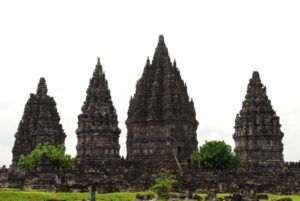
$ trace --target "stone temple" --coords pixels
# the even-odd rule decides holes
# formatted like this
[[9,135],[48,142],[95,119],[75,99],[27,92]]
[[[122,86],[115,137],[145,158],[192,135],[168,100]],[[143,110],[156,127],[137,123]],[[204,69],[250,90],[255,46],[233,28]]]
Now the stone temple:
[[261,82],[259,73],[254,71],[247,88],[247,92],[240,111],[235,120],[235,132],[233,136],[236,145],[235,150],[240,156],[241,160],[245,162],[264,162],[268,161],[279,162],[283,162],[283,146],[282,139],[284,135],[280,128],[279,118],[276,114],[266,93],[266,87]]
[[119,152],[120,147],[119,142],[120,129],[118,127],[117,114],[112,102],[110,92],[106,78],[100,63],[100,59],[98,57],[98,61],[94,71],[93,76],[90,80],[89,86],[86,92],[87,94],[86,99],[81,109],[82,113],[78,117],[78,127],[76,131],[78,140],[77,147],[77,154],[76,159],[78,163],[86,168],[96,167],[108,160],[116,160],[120,159]]
[[191,154],[197,147],[197,141],[196,132],[198,124],[196,117],[193,100],[189,98],[186,85],[183,81],[175,61],[171,63],[167,47],[161,34],[151,64],[148,58],[141,78],[137,81],[135,95],[131,98],[128,113],[128,117],[126,123],[128,131],[127,134],[127,159],[132,160],[137,160],[157,162],[174,161],[174,154],[181,162],[189,160]]
[[64,144],[65,135],[62,128],[54,99],[47,95],[47,88],[45,80],[41,78],[36,95],[31,93],[30,98],[26,104],[23,116],[18,129],[13,150],[13,159],[12,168],[0,167],[0,187],[21,188],[34,188],[61,191],[87,191],[90,187],[95,188],[99,192],[132,191],[138,192],[150,189],[161,168],[169,168],[178,180],[178,184],[174,185],[174,190],[178,192],[199,192],[206,193],[210,190],[226,193],[267,192],[278,194],[300,194],[300,162],[284,162],[283,157],[283,133],[280,128],[279,118],[276,114],[266,93],[266,88],[261,82],[258,72],[254,72],[249,82],[245,99],[242,104],[242,108],[236,117],[233,137],[235,142],[235,150],[240,156],[242,163],[235,169],[228,171],[216,171],[208,172],[203,169],[194,167],[189,161],[191,153],[197,148],[196,132],[198,125],[193,101],[189,98],[186,85],[181,78],[176,62],[171,63],[167,48],[163,36],[160,36],[152,61],[147,59],[142,76],[137,82],[135,94],[130,100],[126,123],[127,129],[127,159],[120,158],[119,151],[120,147],[119,140],[120,132],[116,110],[113,104],[106,78],[99,58],[89,83],[84,104],[78,117],[78,127],[76,131],[78,140],[76,160],[72,168],[59,170],[51,165],[48,157],[42,157],[34,170],[24,170],[17,168],[17,161],[21,154],[27,154],[36,147],[39,143]]
[[62,127],[60,123],[60,119],[59,115],[57,111],[56,104],[55,100],[46,93],[48,92],[46,82],[44,78],[40,78],[36,94],[30,94],[30,97],[25,106],[23,116],[19,124],[18,129],[15,135],[15,141],[14,146],[12,150],[13,156],[12,163],[12,167],[15,168],[17,167],[18,160],[21,154],[26,155],[35,148],[38,144],[43,143],[48,143],[56,145],[63,144],[66,136]]

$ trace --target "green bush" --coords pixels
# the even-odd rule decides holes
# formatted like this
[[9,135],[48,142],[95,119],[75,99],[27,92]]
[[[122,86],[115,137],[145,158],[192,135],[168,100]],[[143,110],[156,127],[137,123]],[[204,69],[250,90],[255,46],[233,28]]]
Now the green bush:
[[160,170],[156,179],[155,180],[155,184],[149,189],[153,191],[159,196],[157,197],[163,200],[167,200],[168,199],[168,195],[170,192],[172,188],[172,185],[178,183],[178,182],[173,174],[168,170],[163,168],[163,169]]
[[71,167],[73,163],[73,160],[70,155],[66,154],[65,153],[65,147],[62,145],[57,145],[57,146],[46,143],[47,144],[40,144],[32,151],[27,155],[26,156],[22,155],[20,157],[18,162],[18,166],[22,169],[29,170],[34,170],[37,166],[41,158],[44,154],[48,157],[51,164],[52,165],[58,169],[62,169]]
[[236,168],[240,160],[238,155],[233,152],[232,151],[231,146],[227,144],[223,141],[205,141],[205,145],[204,143],[198,150],[194,151],[191,157],[192,164],[196,167],[211,171],[220,170],[228,170]]

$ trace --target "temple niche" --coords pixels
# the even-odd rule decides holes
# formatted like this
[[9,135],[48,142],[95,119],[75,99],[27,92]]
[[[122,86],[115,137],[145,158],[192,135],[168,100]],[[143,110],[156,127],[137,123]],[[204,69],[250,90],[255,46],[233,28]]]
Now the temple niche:
[[60,123],[60,119],[59,115],[57,111],[56,104],[55,100],[47,94],[48,91],[46,82],[44,78],[40,78],[36,94],[30,94],[30,97],[25,106],[23,116],[19,124],[18,129],[15,135],[15,139],[14,146],[12,150],[13,155],[12,164],[13,169],[17,168],[18,161],[21,154],[25,155],[31,152],[38,144],[43,143],[49,143],[55,145],[65,144],[64,143],[66,136],[62,127]]
[[235,124],[235,132],[233,135],[235,142],[235,151],[239,154],[242,161],[245,162],[283,162],[283,146],[282,139],[284,135],[280,128],[279,118],[276,114],[266,93],[266,87],[261,82],[259,73],[255,71],[252,76],[249,82],[246,95],[242,105],[242,108],[236,117]]
[[120,159],[119,150],[120,149],[119,140],[120,130],[118,126],[117,114],[112,102],[110,92],[106,78],[100,63],[100,59],[98,57],[98,61],[92,77],[90,80],[89,86],[86,92],[86,99],[81,109],[82,113],[78,117],[78,127],[76,131],[78,140],[77,147],[77,153],[76,160],[78,164],[86,168],[92,168],[100,165],[107,161],[115,161]]
[[127,160],[137,160],[153,162],[175,162],[175,156],[182,162],[187,162],[193,150],[197,149],[197,136],[196,132],[198,125],[193,101],[189,98],[186,85],[182,79],[175,61],[171,63],[168,51],[164,41],[164,37],[160,34],[158,43],[151,64],[148,58],[141,78],[137,81],[135,94],[130,100],[126,125],[128,130],[127,137]]

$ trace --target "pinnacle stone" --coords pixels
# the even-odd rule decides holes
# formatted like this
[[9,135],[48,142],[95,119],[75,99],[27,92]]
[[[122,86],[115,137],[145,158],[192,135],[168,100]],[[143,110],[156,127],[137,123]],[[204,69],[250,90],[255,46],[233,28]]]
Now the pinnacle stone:
[[159,39],[158,45],[162,45],[165,46],[164,37],[165,36],[161,35],[160,34]]
[[37,90],[37,95],[42,95],[40,96],[44,95],[47,95],[48,89],[47,90],[47,85],[45,80],[42,76],[42,78],[40,78]]

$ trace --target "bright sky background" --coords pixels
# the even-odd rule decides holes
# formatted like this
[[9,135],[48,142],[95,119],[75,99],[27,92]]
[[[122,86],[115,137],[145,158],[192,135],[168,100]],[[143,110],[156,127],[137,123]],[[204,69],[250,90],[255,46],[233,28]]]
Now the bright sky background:
[[122,130],[120,140],[122,155],[126,155],[126,130],[125,123],[130,96],[134,94],[136,81],[140,78],[148,55],[152,59],[159,35],[163,33],[172,61],[175,57],[183,79],[187,83],[189,96],[194,99],[199,124],[198,131],[198,143],[213,139],[224,140],[234,146],[232,137],[235,117],[241,108],[248,82],[254,70],[259,70],[263,82],[267,87],[267,93],[280,120],[284,134],[284,157],[286,161],[299,161],[300,155],[299,143],[300,127],[300,1],[254,0],[248,1],[240,0],[178,1],[174,0],[100,1],[39,1],[0,1],[0,165],[10,165],[12,156],[11,151],[14,141],[14,136],[30,93],[35,93],[39,78],[45,76],[48,86],[48,94],[55,98],[63,127],[67,135],[66,142],[67,152],[75,157],[77,118],[86,95],[86,90],[99,56],[106,73],[113,101],[118,114],[119,126]]

